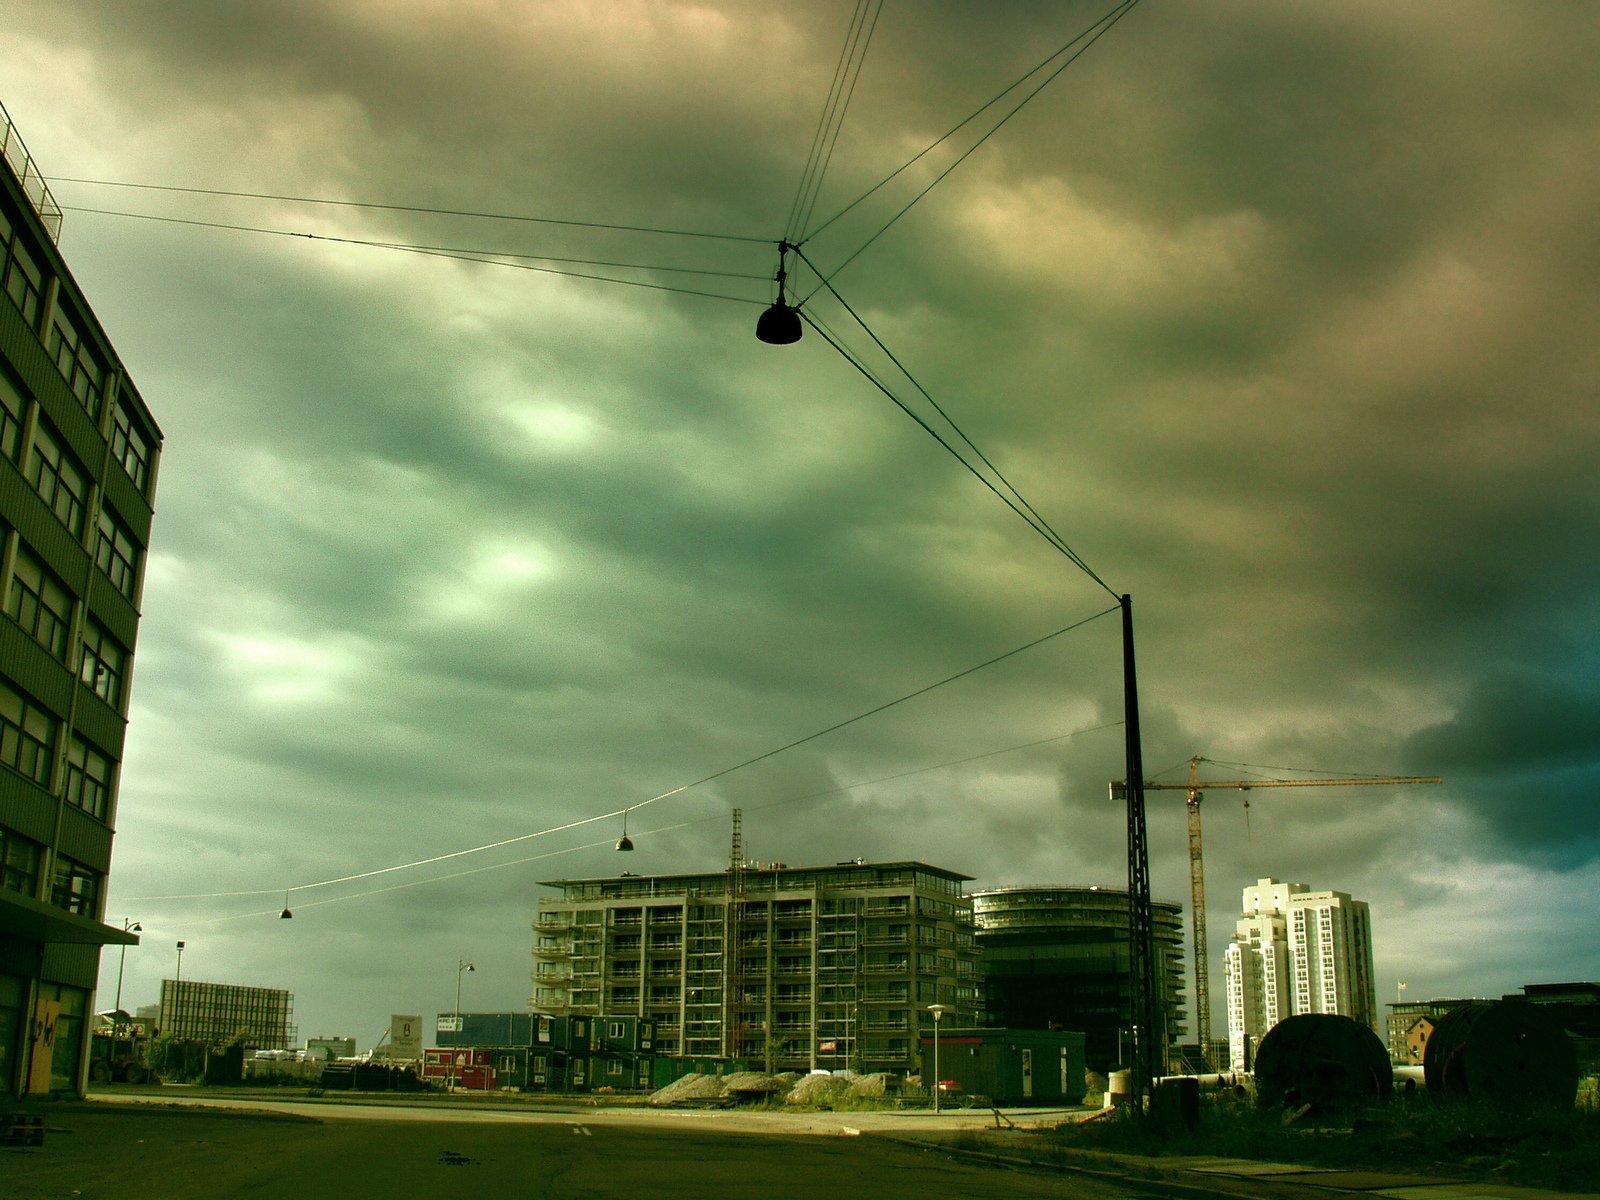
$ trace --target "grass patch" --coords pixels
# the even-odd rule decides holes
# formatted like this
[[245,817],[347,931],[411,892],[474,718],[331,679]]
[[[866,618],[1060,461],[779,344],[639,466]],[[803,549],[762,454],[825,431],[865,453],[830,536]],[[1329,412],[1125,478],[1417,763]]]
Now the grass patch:
[[1163,1156],[1208,1155],[1356,1170],[1376,1170],[1463,1177],[1572,1191],[1600,1192],[1600,1113],[1525,1104],[1514,1100],[1451,1100],[1435,1102],[1419,1097],[1398,1097],[1386,1106],[1319,1119],[1309,1115],[1286,1124],[1282,1110],[1207,1098],[1197,1128],[1167,1127],[1125,1117],[1063,1127],[1048,1135],[1053,1147],[1066,1154],[1103,1153]]

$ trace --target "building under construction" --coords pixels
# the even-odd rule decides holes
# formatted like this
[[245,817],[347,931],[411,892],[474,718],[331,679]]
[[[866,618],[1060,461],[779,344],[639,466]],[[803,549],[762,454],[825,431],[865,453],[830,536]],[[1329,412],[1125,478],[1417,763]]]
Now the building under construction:
[[288,990],[188,980],[168,980],[161,983],[159,1029],[176,1039],[200,1042],[217,1048],[238,1041],[256,1050],[284,1050],[294,1046],[297,1034],[292,1022],[294,996]]
[[929,1005],[942,1005],[944,1020],[969,1026],[977,1020],[977,966],[972,901],[962,886],[972,877],[926,864],[849,862],[811,869],[737,861],[726,870],[713,873],[549,881],[561,895],[541,899],[536,917],[532,1008],[556,1015],[636,1015],[653,1021],[656,1055],[738,1057],[771,1070],[837,1068],[905,1073],[917,1070],[919,1034],[933,1026]]

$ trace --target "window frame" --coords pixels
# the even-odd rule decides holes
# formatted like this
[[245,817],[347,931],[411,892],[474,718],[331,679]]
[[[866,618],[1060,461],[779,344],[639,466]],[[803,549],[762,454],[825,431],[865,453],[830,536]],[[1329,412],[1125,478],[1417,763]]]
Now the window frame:
[[[126,681],[131,652],[96,620],[86,614],[80,640],[82,648],[78,672],[80,681],[117,712],[122,712]],[[114,653],[115,661],[106,653],[109,647]]]
[[65,304],[57,302],[52,313],[46,343],[46,350],[72,393],[93,421],[98,423],[104,404],[108,368],[92,337],[85,331],[81,318]]
[[[116,766],[116,761],[106,752],[74,733],[69,740],[65,764],[63,797],[67,802],[103,822],[107,821]],[[91,773],[91,766],[100,773]]]
[[0,678],[0,765],[14,771],[42,787],[49,788],[60,722],[57,717],[5,680]]
[[[81,540],[90,487],[90,475],[59,435],[43,417],[35,421],[27,468],[25,474],[37,493],[64,527],[76,538]],[[66,513],[62,511],[62,496],[66,497]],[[77,488],[73,487],[72,475],[76,476]]]
[[66,585],[19,536],[9,585],[4,602],[4,610],[30,637],[59,661],[66,663],[76,597]]
[[[97,522],[95,553],[96,566],[118,592],[132,604],[136,600],[138,581],[139,546],[126,527],[108,506],[102,505]],[[120,569],[113,572],[113,565]]]

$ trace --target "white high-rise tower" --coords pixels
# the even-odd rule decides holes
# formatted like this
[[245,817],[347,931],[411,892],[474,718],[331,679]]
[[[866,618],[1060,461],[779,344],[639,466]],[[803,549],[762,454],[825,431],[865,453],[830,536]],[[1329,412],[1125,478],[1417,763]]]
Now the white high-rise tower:
[[1243,912],[1225,956],[1230,1062],[1234,1070],[1246,1070],[1254,1047],[1271,1027],[1289,1015],[1314,1012],[1339,1013],[1377,1030],[1377,1010],[1369,907],[1343,892],[1310,890],[1307,885],[1264,879],[1243,890]]

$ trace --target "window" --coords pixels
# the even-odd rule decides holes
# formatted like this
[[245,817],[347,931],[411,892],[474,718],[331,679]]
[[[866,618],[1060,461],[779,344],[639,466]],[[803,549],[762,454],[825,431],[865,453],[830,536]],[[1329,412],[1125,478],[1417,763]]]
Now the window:
[[0,826],[0,888],[32,896],[37,886],[41,845]]
[[624,1072],[624,1063],[619,1060],[612,1059],[607,1061],[607,1075],[613,1077],[621,1077]]
[[132,481],[141,493],[145,493],[148,481],[151,448],[150,441],[120,399],[114,407],[111,452],[123,466]]
[[44,786],[48,786],[57,725],[55,719],[4,681],[0,681],[0,764],[17,771],[26,777]]
[[69,743],[65,779],[65,800],[100,820],[105,820],[108,810],[113,762],[104,754],[75,735]]
[[88,868],[58,854],[52,871],[51,902],[54,906],[79,915],[94,918],[98,912],[97,905],[100,875]]
[[63,525],[76,537],[81,537],[85,498],[88,490],[87,474],[71,453],[64,449],[45,421],[39,420],[34,431],[33,453],[27,472],[29,480]]
[[35,640],[59,660],[65,661],[73,600],[65,586],[19,539],[11,583],[5,602],[5,611]]
[[623,1022],[617,1021],[610,1021],[607,1027],[607,1037],[611,1039],[620,1039],[624,1037],[625,1028]]
[[69,387],[92,419],[98,421],[104,394],[104,369],[76,323],[63,307],[57,307],[52,317],[48,350]]
[[21,393],[4,374],[0,372],[0,454],[13,461],[18,461],[20,455],[22,426],[26,403]]
[[95,562],[116,589],[131,602],[135,599],[138,550],[132,538],[109,510],[103,509],[99,518]]
[[80,680],[110,706],[121,713],[124,686],[129,656],[128,651],[93,619],[86,617],[84,621]]
[[9,220],[0,214],[0,273],[3,277],[4,290],[30,326],[35,326],[39,315],[43,289],[43,274],[34,256],[13,229]]

